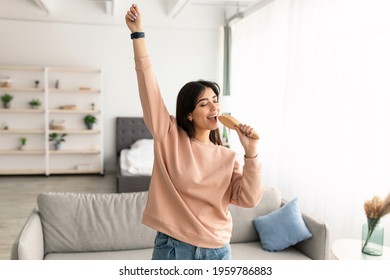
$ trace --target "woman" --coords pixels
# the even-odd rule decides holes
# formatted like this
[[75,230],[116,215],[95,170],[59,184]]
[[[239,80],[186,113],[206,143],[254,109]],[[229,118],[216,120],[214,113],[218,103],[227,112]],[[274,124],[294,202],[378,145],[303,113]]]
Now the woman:
[[139,91],[145,122],[154,139],[154,162],[147,203],[144,211],[142,223],[157,230],[152,259],[166,260],[171,259],[196,259],[205,260],[230,259],[231,252],[229,243],[232,230],[232,222],[228,207],[230,203],[244,207],[255,207],[262,196],[260,164],[257,157],[257,141],[249,137],[255,132],[252,127],[243,124],[235,128],[245,152],[244,166],[242,171],[234,152],[222,146],[218,128],[218,117],[220,110],[218,102],[220,89],[216,83],[205,81],[188,82],[180,91],[177,98],[176,119],[169,114],[164,104],[148,55],[142,24],[142,15],[137,5],[133,4],[125,16],[126,23],[131,32]]

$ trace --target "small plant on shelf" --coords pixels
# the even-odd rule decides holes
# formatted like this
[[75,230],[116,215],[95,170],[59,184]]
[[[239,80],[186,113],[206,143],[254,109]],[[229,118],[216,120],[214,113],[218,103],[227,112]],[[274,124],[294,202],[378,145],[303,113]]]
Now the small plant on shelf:
[[86,125],[88,130],[92,130],[93,129],[93,125],[97,123],[97,118],[94,116],[89,114],[84,117],[84,122]]
[[20,137],[21,147],[20,145],[20,150],[25,150],[27,142],[27,138],[26,137],[22,137],[21,139]]
[[38,109],[41,105],[41,101],[38,99],[33,99],[29,102],[29,106],[30,105],[32,109]]
[[6,93],[1,96],[2,103],[3,101],[4,108],[10,108],[11,102],[13,98],[13,96],[7,93]]
[[49,140],[50,142],[54,142],[54,146],[55,150],[60,150],[61,148],[61,143],[64,142],[65,142],[65,136],[66,138],[67,134],[62,134],[53,133],[49,134]]

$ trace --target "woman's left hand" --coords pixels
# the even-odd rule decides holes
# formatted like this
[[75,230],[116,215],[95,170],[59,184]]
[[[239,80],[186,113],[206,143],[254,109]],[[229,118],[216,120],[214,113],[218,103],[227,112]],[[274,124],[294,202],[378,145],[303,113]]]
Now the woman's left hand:
[[252,158],[257,156],[257,148],[258,140],[251,138],[251,137],[255,132],[254,128],[248,125],[240,123],[239,126],[234,127],[238,134],[241,143],[245,151],[245,156],[248,158]]
[[142,22],[142,16],[140,10],[136,4],[133,4],[127,12],[125,16],[125,20],[127,25],[131,32],[141,32],[143,31]]

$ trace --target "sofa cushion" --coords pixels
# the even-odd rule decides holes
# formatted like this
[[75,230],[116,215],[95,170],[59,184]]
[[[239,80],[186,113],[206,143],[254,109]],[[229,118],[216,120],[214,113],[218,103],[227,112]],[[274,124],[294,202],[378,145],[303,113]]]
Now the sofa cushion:
[[262,249],[260,242],[256,242],[242,243],[237,243],[231,244],[232,260],[310,260],[310,258],[295,248],[294,247],[290,247],[282,251],[278,252],[273,252],[267,251]]
[[257,218],[253,220],[256,230],[258,231],[262,246],[265,250],[272,251],[279,251],[284,249],[299,242],[312,237],[312,235],[305,224],[298,206],[298,200],[295,198],[285,205],[269,214]]
[[[231,245],[232,255],[232,260],[311,260],[308,257],[292,247],[289,248],[281,252],[270,252],[262,250],[259,242],[250,242],[248,243],[235,243]],[[50,253],[45,256],[45,260],[149,260],[151,259],[153,248],[148,249],[133,250],[121,251],[99,252],[73,253]]]
[[153,252],[153,248],[147,249],[128,250],[120,251],[95,252],[68,253],[50,253],[45,256],[45,260],[150,260]]
[[229,210],[231,214],[233,223],[233,229],[232,234],[231,243],[246,242],[250,242],[259,241],[258,235],[253,225],[252,220],[259,216],[265,215],[279,208],[280,208],[282,202],[281,198],[281,194],[279,190],[275,188],[265,188],[263,195],[259,203],[256,207],[252,208],[245,208],[232,205],[229,206]]
[[156,233],[154,230],[141,224],[141,220],[147,197],[147,192],[139,192],[135,193],[118,193],[100,194],[72,193],[43,193],[38,196],[38,206],[43,227],[44,237],[45,253],[88,252],[122,250],[148,248],[152,247]]

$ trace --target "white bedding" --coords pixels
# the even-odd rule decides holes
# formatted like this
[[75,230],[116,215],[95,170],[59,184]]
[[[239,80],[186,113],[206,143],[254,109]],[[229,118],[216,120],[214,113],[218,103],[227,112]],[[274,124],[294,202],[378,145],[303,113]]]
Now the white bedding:
[[151,175],[152,171],[153,163],[154,159],[153,150],[153,139],[140,139],[135,142],[131,145],[130,149],[123,149],[120,154],[120,161],[121,173],[128,176],[137,175]]

